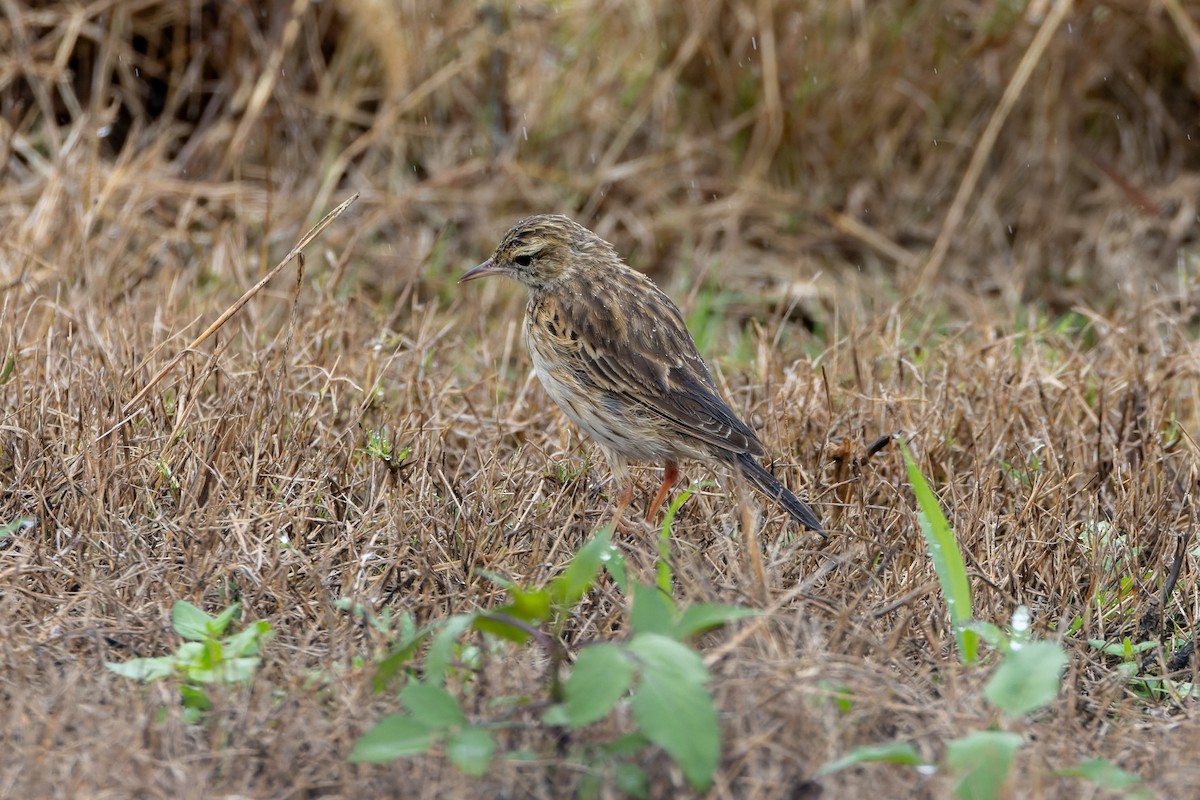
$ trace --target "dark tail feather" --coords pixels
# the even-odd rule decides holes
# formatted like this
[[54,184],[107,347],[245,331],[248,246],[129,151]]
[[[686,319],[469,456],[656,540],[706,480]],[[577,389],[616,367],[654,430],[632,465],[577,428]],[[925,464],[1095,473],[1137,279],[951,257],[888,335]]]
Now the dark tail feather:
[[825,537],[823,526],[811,508],[789,490],[752,456],[748,454],[740,454],[737,458],[737,465],[743,477],[756,489],[788,512],[797,523]]

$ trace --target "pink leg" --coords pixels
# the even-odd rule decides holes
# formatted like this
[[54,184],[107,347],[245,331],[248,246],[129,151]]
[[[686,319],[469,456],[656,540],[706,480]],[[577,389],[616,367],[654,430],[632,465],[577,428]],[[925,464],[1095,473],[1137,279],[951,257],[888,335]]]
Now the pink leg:
[[618,496],[614,513],[611,519],[611,523],[616,530],[627,531],[627,528],[622,521],[622,517],[625,511],[631,503],[634,489],[632,481],[626,480],[622,489]]
[[646,518],[653,526],[653,521],[659,508],[666,498],[669,491],[678,479],[678,464],[675,462],[666,462],[663,480],[657,493],[647,512]]

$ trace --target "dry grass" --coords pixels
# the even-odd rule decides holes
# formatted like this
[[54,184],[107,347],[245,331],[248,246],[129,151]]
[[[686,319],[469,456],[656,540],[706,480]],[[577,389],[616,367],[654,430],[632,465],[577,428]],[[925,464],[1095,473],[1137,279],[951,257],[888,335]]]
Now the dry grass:
[[[777,474],[806,489],[835,532],[828,543],[792,538],[779,512],[764,509],[759,532],[773,613],[747,636],[706,638],[726,745],[714,797],[945,796],[948,779],[880,765],[809,782],[817,766],[857,745],[904,738],[935,759],[947,738],[997,722],[979,694],[985,673],[960,667],[897,452],[862,453],[877,435],[904,432],[953,521],[975,580],[979,617],[1003,624],[1019,603],[1032,607],[1039,635],[1062,638],[1072,657],[1064,693],[1048,711],[1016,726],[1027,739],[1012,785],[1013,796],[1086,797],[1089,789],[1050,773],[1089,757],[1111,758],[1164,796],[1186,796],[1200,777],[1191,754],[1200,740],[1194,703],[1147,702],[1085,640],[1164,637],[1158,660],[1195,682],[1197,661],[1172,652],[1171,634],[1190,639],[1200,610],[1195,543],[1200,381],[1197,339],[1197,199],[1200,195],[1200,18],[1177,2],[1079,2],[1050,43],[993,148],[940,272],[914,284],[983,130],[1049,3],[840,4],[751,2],[498,4],[393,2],[257,4],[106,2],[29,7],[0,1],[0,361],[14,366],[0,390],[0,524],[25,516],[37,524],[0,542],[0,796],[567,796],[579,776],[536,728],[516,730],[505,744],[545,752],[543,762],[497,765],[484,781],[470,781],[433,756],[378,767],[346,764],[348,748],[393,703],[370,691],[371,662],[388,651],[388,636],[334,605],[340,597],[428,620],[498,602],[481,569],[536,583],[555,573],[603,518],[606,469],[535,385],[518,336],[519,292],[499,282],[458,292],[453,277],[483,257],[512,218],[531,211],[568,211],[609,238],[682,302],[729,397],[771,443]],[[278,633],[252,686],[223,694],[204,725],[185,724],[172,685],[139,686],[105,671],[102,662],[173,651],[170,608],[178,598],[215,610],[236,599]],[[736,501],[714,485],[683,505],[674,540],[679,597],[756,605]],[[269,268],[316,219],[355,190],[363,198],[289,269],[125,417],[121,407],[180,349]],[[493,669],[478,699],[539,690],[537,657],[515,650]],[[597,590],[571,637],[615,636],[618,596]],[[396,471],[362,452],[371,432],[382,431],[410,454]],[[662,756],[646,758],[659,797],[682,790]],[[652,564],[648,536],[623,541],[643,570]],[[1116,533],[1105,545],[1088,541],[1102,523]],[[854,697],[847,712],[830,699],[835,688]],[[1100,612],[1123,578],[1130,589]]]

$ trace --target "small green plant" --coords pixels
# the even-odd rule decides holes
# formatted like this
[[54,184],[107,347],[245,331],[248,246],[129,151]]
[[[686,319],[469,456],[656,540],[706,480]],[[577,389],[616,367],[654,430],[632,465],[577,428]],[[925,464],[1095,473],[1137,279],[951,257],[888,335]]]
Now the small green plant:
[[393,454],[394,448],[386,430],[373,430],[368,435],[367,442],[360,451],[368,457],[380,459],[393,469],[398,468],[411,452],[411,448],[405,447],[399,453]]
[[[489,576],[508,590],[508,603],[493,610],[453,616],[408,635],[379,667],[375,688],[382,689],[404,669],[406,679],[398,697],[404,712],[388,716],[361,737],[349,757],[352,762],[376,762],[420,754],[440,746],[448,759],[469,776],[484,775],[497,749],[496,732],[514,725],[519,714],[546,731],[548,741],[568,748],[569,758],[584,768],[580,796],[594,796],[608,779],[623,793],[642,798],[648,795],[648,778],[630,758],[653,744],[662,748],[679,766],[687,780],[700,792],[710,787],[721,750],[717,713],[707,686],[710,675],[700,654],[685,643],[690,636],[756,612],[736,606],[701,604],[680,608],[669,595],[670,572],[661,559],[656,585],[629,584],[621,552],[612,545],[607,527],[581,548],[561,574],[541,588],[522,588],[496,576]],[[506,647],[531,645],[542,647],[548,659],[543,698],[516,697],[492,706],[493,716],[467,715],[461,698],[473,687],[480,660],[471,657],[494,646]],[[564,625],[604,569],[630,601],[627,641],[588,641],[571,657],[562,639]],[[627,706],[635,729],[608,743],[573,744],[573,733],[609,717],[620,706]],[[476,649],[459,641],[472,632],[482,636],[487,645]],[[662,530],[668,536],[673,515],[686,496],[673,502]],[[421,668],[408,666],[425,646]],[[527,750],[509,754],[510,758],[529,758]]]
[[[978,661],[978,641],[982,641],[998,652],[1000,659],[982,692],[987,702],[1002,713],[1002,722],[1012,724],[1047,707],[1059,695],[1062,674],[1069,657],[1058,642],[1033,640],[1030,630],[1030,613],[1023,605],[1015,610],[1007,632],[989,622],[972,619],[970,587],[957,541],[946,517],[903,441],[899,442],[919,508],[919,519],[958,640],[962,661],[970,666]],[[945,757],[940,767],[956,777],[955,797],[988,800],[1001,796],[1017,754],[1024,742],[1020,734],[1003,728],[972,732],[945,743]],[[927,764],[910,742],[893,742],[860,748],[819,768],[818,775],[828,774],[860,763],[881,762],[911,765],[934,771],[939,765]],[[1054,773],[1058,776],[1080,778],[1131,797],[1146,796],[1137,787],[1141,779],[1100,758]]]
[[255,621],[237,633],[227,636],[225,632],[231,623],[240,613],[240,603],[234,603],[214,617],[185,601],[176,601],[172,613],[172,626],[185,641],[173,655],[148,658],[137,658],[124,662],[106,662],[105,667],[119,675],[144,682],[149,682],[174,677],[182,677],[181,693],[187,720],[195,723],[212,705],[203,687],[212,684],[232,684],[249,682],[259,664],[261,647],[273,636],[270,626],[266,621]]
[[32,517],[18,517],[6,523],[0,523],[0,540],[14,535],[22,531],[27,530],[35,526],[36,522]]
[[[1128,636],[1118,641],[1108,642],[1102,639],[1088,639],[1088,645],[1116,662],[1114,669],[1128,681],[1131,691],[1148,701],[1189,698],[1200,699],[1200,687],[1189,681],[1179,681],[1160,675],[1146,674],[1142,662],[1142,655],[1160,648],[1160,642],[1153,640],[1135,642]],[[1186,641],[1183,637],[1176,637],[1170,644],[1169,651],[1183,647]]]

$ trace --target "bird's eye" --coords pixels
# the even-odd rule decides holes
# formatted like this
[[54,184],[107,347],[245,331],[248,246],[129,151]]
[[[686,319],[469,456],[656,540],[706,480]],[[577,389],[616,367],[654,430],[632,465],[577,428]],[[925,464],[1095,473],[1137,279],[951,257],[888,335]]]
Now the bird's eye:
[[527,267],[531,265],[533,259],[532,255],[528,254],[522,254],[524,255],[517,256],[514,260],[516,264],[523,267]]

